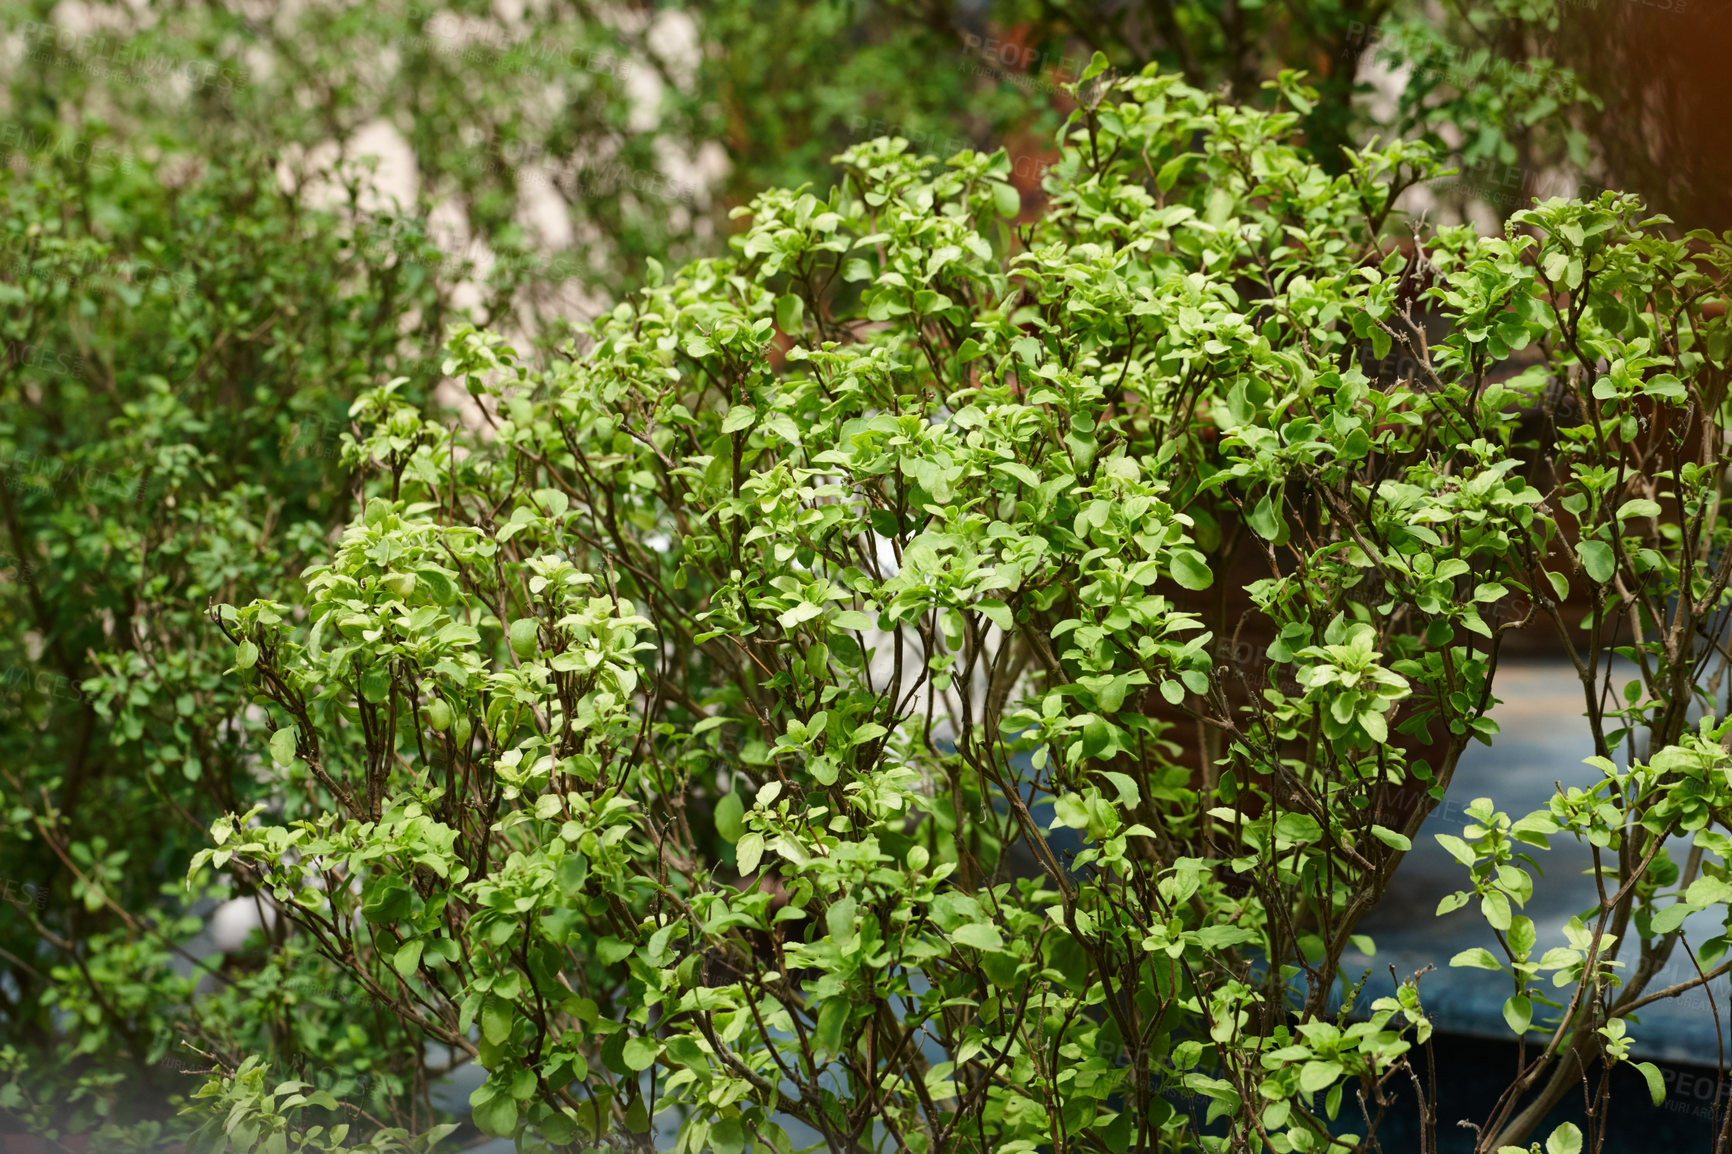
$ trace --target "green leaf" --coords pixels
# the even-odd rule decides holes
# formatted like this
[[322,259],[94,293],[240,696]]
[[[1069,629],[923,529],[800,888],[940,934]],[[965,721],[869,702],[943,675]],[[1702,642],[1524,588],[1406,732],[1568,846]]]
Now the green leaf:
[[857,937],[855,924],[858,908],[856,900],[850,896],[834,902],[826,912],[826,925],[831,939],[839,946],[846,948]]
[[525,618],[512,622],[509,631],[509,640],[512,651],[521,660],[529,660],[537,654],[539,646],[539,621],[535,618]]
[[440,569],[432,566],[417,567],[414,571],[419,580],[427,586],[430,595],[438,604],[447,605],[457,600],[458,592],[456,585],[446,573]]
[[756,409],[747,404],[739,404],[731,407],[722,423],[721,432],[726,435],[731,435],[751,428],[757,419]]
[[436,697],[429,701],[425,709],[425,717],[429,726],[437,732],[443,732],[449,728],[453,719],[453,712],[449,704],[442,699]]
[[1104,771],[1103,775],[1114,785],[1118,793],[1118,800],[1121,805],[1133,808],[1141,805],[1141,792],[1135,780],[1127,774],[1114,771]]
[[510,1037],[516,1018],[514,1005],[503,998],[489,994],[484,1001],[481,1015],[482,1033],[484,1038],[493,1045],[501,1045]]
[[1502,1009],[1503,1016],[1512,1031],[1518,1035],[1526,1032],[1531,1024],[1532,1016],[1532,1005],[1530,999],[1522,995],[1513,995],[1504,1002]]
[[1282,526],[1270,494],[1265,494],[1249,514],[1247,520],[1253,531],[1266,540],[1276,541],[1279,537]]
[[556,881],[566,898],[575,898],[583,892],[589,869],[588,859],[580,852],[574,850],[568,853],[562,858],[556,871]]
[[1181,549],[1172,552],[1169,556],[1170,570],[1175,581],[1185,589],[1201,591],[1212,587],[1214,578],[1202,554],[1193,550]]
[[736,868],[742,876],[750,875],[757,870],[765,849],[764,837],[754,831],[746,834],[740,838],[736,847]]
[[1300,1088],[1307,1093],[1315,1093],[1333,1084],[1344,1073],[1344,1067],[1340,1062],[1329,1060],[1308,1061],[1300,1069]]
[[384,702],[389,695],[391,682],[390,670],[387,666],[380,665],[362,671],[360,682],[360,688],[363,699],[370,703],[377,704]]
[[412,939],[398,948],[392,960],[393,967],[399,976],[407,979],[413,975],[419,965],[424,946],[423,939]]
[[1434,834],[1434,839],[1461,864],[1471,868],[1476,862],[1477,856],[1474,850],[1462,839],[1454,835],[1442,834]]
[[989,184],[993,196],[995,209],[999,215],[1007,219],[1014,219],[1020,215],[1022,208],[1021,195],[1015,187],[996,181]]
[[269,741],[269,748],[273,762],[279,766],[288,766],[294,761],[297,741],[297,731],[295,725],[286,725],[273,733]]
[[884,736],[889,732],[885,727],[875,722],[868,722],[856,727],[847,734],[848,744],[855,746],[862,745]]
[[1041,475],[1033,469],[1019,462],[1009,461],[1000,461],[993,464],[994,469],[1014,478],[1029,487],[1038,487],[1042,482]]
[[1005,946],[997,928],[990,923],[976,922],[959,926],[950,936],[955,942],[981,950],[990,951],[1002,951]]
[[1288,812],[1282,814],[1275,824],[1274,829],[1277,837],[1285,841],[1311,843],[1321,840],[1322,832],[1320,824],[1310,815]]
[[1657,1066],[1650,1062],[1634,1062],[1633,1067],[1641,1073],[1646,1082],[1652,1104],[1657,1107],[1662,1105],[1666,1097],[1664,1083],[1661,1072]]
[[985,599],[976,603],[975,608],[993,624],[1006,633],[1010,632],[1015,625],[1010,609],[1003,601],[995,599]]
[[698,1042],[691,1038],[683,1036],[675,1036],[667,1039],[664,1045],[665,1054],[669,1060],[679,1065],[705,1072],[710,1068],[708,1058]]
[[709,1148],[717,1154],[741,1154],[745,1147],[745,1131],[739,1119],[731,1117],[723,1117],[714,1122],[709,1128]]
[[636,953],[636,948],[632,943],[611,937],[605,937],[595,944],[596,955],[604,965],[613,965]]
[[1505,894],[1493,890],[1482,897],[1482,914],[1489,925],[1494,929],[1502,931],[1510,928],[1512,917],[1510,902]]
[[844,1033],[849,1016],[850,1004],[844,997],[834,996],[825,1001],[820,1011],[816,1025],[815,1044],[820,1053],[833,1056],[842,1053]]
[[746,831],[743,822],[744,802],[737,793],[729,792],[718,801],[714,813],[715,826],[719,835],[728,843],[737,843]]
[[[1157,172],[1157,187],[1164,193],[1171,190],[1188,163],[1196,159],[1195,154],[1183,153],[1165,162]],[[1246,423],[1240,420],[1240,424]]]
[[509,1095],[496,1093],[488,1083],[484,1083],[471,1095],[472,1118],[476,1127],[484,1133],[497,1138],[510,1138],[515,1134],[518,1118],[517,1102]]
[[1456,954],[1449,963],[1451,967],[1469,967],[1500,971],[1505,968],[1490,952],[1482,947],[1475,947]]
[[237,647],[236,660],[236,668],[242,670],[250,669],[256,664],[259,653],[257,646],[249,640],[242,640]]
[[1532,949],[1537,939],[1537,932],[1532,919],[1525,916],[1517,916],[1512,919],[1512,923],[1507,935],[1509,947],[1518,959],[1525,959]]
[[1680,928],[1693,909],[1688,902],[1677,902],[1662,909],[1651,918],[1650,931],[1657,935],[1669,934]]
[[1386,845],[1401,852],[1408,852],[1412,848],[1410,839],[1381,825],[1373,825],[1370,830],[1375,837]]
[[1578,1127],[1574,1123],[1566,1122],[1555,1129],[1545,1143],[1545,1154],[1581,1154],[1583,1147],[1583,1137]]
[[791,336],[800,333],[804,310],[804,300],[796,294],[788,293],[777,298],[775,309],[777,326],[782,332]]
[[653,1065],[659,1052],[659,1045],[655,1039],[641,1036],[634,1036],[625,1042],[622,1051],[622,1058],[628,1068],[635,1072],[641,1072]]
[[1614,553],[1609,544],[1597,541],[1580,541],[1577,545],[1577,552],[1585,572],[1592,581],[1603,584],[1610,580],[1615,570]]
[[836,613],[829,618],[829,627],[834,630],[856,632],[875,628],[877,623],[876,617],[857,610],[845,610]]

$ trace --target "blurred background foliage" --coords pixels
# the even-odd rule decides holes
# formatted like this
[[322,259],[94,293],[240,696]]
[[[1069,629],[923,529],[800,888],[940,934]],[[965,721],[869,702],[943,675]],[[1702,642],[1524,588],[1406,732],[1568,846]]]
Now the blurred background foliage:
[[829,185],[834,154],[861,138],[899,134],[927,153],[1005,149],[1030,214],[1072,80],[1095,49],[1126,70],[1156,59],[1196,83],[1259,104],[1281,72],[1302,70],[1318,96],[1306,119],[1309,146],[1326,166],[1374,136],[1426,138],[1459,161],[1462,177],[1413,192],[1435,222],[1467,216],[1490,228],[1533,195],[1574,194],[1584,183],[1633,188],[1687,227],[1726,225],[1727,153],[1714,136],[1724,99],[1727,15],[1693,0],[1440,4],[1410,0],[1178,0],[1092,4],[918,0],[718,0],[708,4],[128,2],[8,4],[0,14],[0,340],[0,701],[0,1129],[45,1134],[71,1149],[159,1149],[189,1127],[175,1112],[202,1070],[258,1055],[284,1076],[316,1064],[359,1132],[432,1127],[437,1059],[330,975],[317,957],[217,877],[189,890],[181,880],[213,817],[272,796],[258,711],[223,674],[234,651],[204,618],[211,602],[300,601],[299,569],[347,518],[360,491],[340,452],[359,388],[405,377],[400,396],[430,415],[478,416],[440,371],[441,338],[459,320],[504,329],[543,354],[662,263],[725,251],[733,210],[763,186]]

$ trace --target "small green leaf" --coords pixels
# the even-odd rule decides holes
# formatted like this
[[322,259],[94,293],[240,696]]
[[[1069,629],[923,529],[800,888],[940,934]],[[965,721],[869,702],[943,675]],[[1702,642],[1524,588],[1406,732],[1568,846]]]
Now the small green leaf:
[[1662,909],[1651,918],[1650,931],[1655,934],[1669,934],[1678,929],[1693,910],[1689,903],[1679,902]]
[[520,660],[527,660],[535,656],[538,650],[539,621],[534,618],[525,618],[512,622],[509,631],[510,648]]
[[1490,952],[1482,947],[1477,947],[1457,953],[1450,961],[1451,967],[1468,967],[1502,971],[1503,967]]
[[719,835],[728,842],[733,843],[738,842],[746,830],[743,823],[744,803],[737,793],[729,792],[718,801],[714,813],[715,826]]
[[471,1096],[472,1116],[475,1126],[484,1133],[497,1138],[511,1138],[515,1133],[518,1117],[517,1102],[509,1095],[489,1092],[486,1097],[482,1097],[484,1091],[490,1091],[490,1086],[485,1082]]
[[842,1053],[844,1033],[849,1015],[850,1005],[845,997],[833,996],[825,1001],[819,1013],[815,1035],[816,1048],[823,1054],[836,1055]]
[[750,429],[755,422],[757,415],[755,408],[745,404],[731,406],[720,428],[723,434],[730,435]]
[[745,1147],[745,1131],[738,1118],[725,1117],[717,1120],[710,1126],[708,1148],[719,1154],[741,1154]]
[[1530,999],[1522,995],[1513,995],[1504,1002],[1502,1009],[1503,1016],[1512,1031],[1519,1035],[1525,1033],[1531,1024],[1532,1016],[1532,1005]]
[[833,903],[826,912],[826,924],[830,937],[837,945],[845,947],[853,942],[856,937],[855,921],[858,910],[857,899],[847,897]]
[[390,669],[386,666],[380,665],[363,671],[360,678],[360,688],[363,699],[368,702],[376,704],[384,702],[390,693],[391,681]]
[[836,613],[829,618],[830,629],[856,632],[874,628],[878,620],[873,616],[857,610],[845,610]]
[[665,1054],[669,1061],[702,1072],[710,1069],[707,1056],[697,1041],[686,1036],[675,1036],[667,1039],[664,1046]]
[[249,640],[242,640],[237,648],[236,668],[242,670],[251,669],[256,663],[259,653],[257,646]]
[[1665,1099],[1665,1088],[1660,1069],[1651,1062],[1637,1062],[1632,1064],[1637,1071],[1645,1078],[1653,1106],[1661,1106]]
[[1552,1132],[1546,1141],[1545,1154],[1581,1154],[1583,1147],[1583,1137],[1578,1127],[1574,1123],[1565,1122]]
[[655,1039],[638,1036],[625,1041],[622,1051],[622,1056],[625,1063],[633,1072],[641,1072],[654,1064],[660,1047]]
[[957,928],[950,936],[956,943],[987,951],[1003,951],[1003,942],[998,930],[995,926],[989,923],[969,923]]
[[1471,868],[1477,860],[1477,856],[1474,850],[1462,839],[1453,835],[1443,834],[1435,834],[1434,839],[1461,864]]
[[1003,601],[995,599],[985,599],[976,603],[975,608],[993,624],[1006,633],[1010,632],[1015,625],[1010,609]]
[[1321,837],[1322,832],[1320,824],[1310,815],[1289,812],[1281,815],[1275,824],[1274,830],[1277,837],[1285,841],[1310,843],[1318,841]]
[[756,871],[764,853],[765,845],[763,836],[753,831],[741,837],[736,847],[736,867],[741,876],[750,875]]
[[1338,1061],[1309,1061],[1302,1066],[1300,1072],[1300,1088],[1307,1093],[1314,1093],[1324,1089],[1333,1084],[1344,1073],[1344,1066]]
[[424,946],[423,939],[412,939],[401,946],[393,956],[392,965],[397,974],[406,979],[414,973],[420,962]]
[[569,898],[574,898],[583,892],[588,873],[588,860],[581,852],[569,851],[560,861],[555,874],[556,881],[562,892]]
[[1616,517],[1620,522],[1630,517],[1643,518],[1650,518],[1659,516],[1661,512],[1661,506],[1656,502],[1649,499],[1638,498],[1625,501],[1616,512]]
[[1281,526],[1271,495],[1265,494],[1247,517],[1248,522],[1253,531],[1266,540],[1275,541],[1280,534]]
[[269,739],[269,747],[273,762],[280,766],[289,766],[295,758],[297,731],[295,726],[289,725],[277,730]]
[[513,1004],[491,993],[485,999],[481,1015],[482,1033],[484,1038],[493,1045],[502,1045],[510,1036],[515,1020],[515,1014]]
[[442,732],[449,728],[453,719],[453,712],[449,704],[442,699],[435,697],[427,705],[424,712],[428,725],[437,732]]
[[1370,830],[1375,837],[1386,845],[1401,852],[1408,852],[1412,848],[1410,839],[1381,825],[1373,825]]
[[1512,917],[1510,904],[1507,896],[1500,892],[1494,891],[1485,895],[1482,899],[1482,914],[1489,925],[1494,929],[1502,931],[1510,928]]
[[1613,550],[1607,543],[1596,541],[1582,541],[1577,543],[1577,551],[1584,570],[1591,580],[1603,584],[1611,580],[1615,567]]
[[1178,549],[1170,553],[1169,564],[1170,570],[1176,582],[1184,588],[1196,591],[1208,589],[1214,584],[1214,578],[1203,556],[1194,550]]

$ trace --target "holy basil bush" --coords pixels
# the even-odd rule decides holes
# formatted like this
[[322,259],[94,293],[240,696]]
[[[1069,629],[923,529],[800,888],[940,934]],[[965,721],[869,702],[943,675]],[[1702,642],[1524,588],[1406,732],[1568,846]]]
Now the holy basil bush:
[[[444,368],[489,409],[482,429],[428,422],[389,385],[359,400],[345,459],[372,471],[365,506],[308,581],[307,613],[264,600],[214,614],[275,732],[264,760],[298,819],[265,805],[221,821],[193,867],[233,870],[405,1027],[490,1071],[472,1104],[482,1130],[566,1150],[641,1134],[666,1111],[685,1151],[789,1150],[791,1127],[836,1150],[1371,1150],[1390,1104],[1427,1086],[1419,983],[1357,1006],[1342,958],[1472,739],[1489,740],[1497,653],[1509,630],[1549,619],[1577,663],[1603,780],[1516,820],[1480,805],[1456,852],[1491,947],[1456,960],[1501,972],[1527,1063],[1478,1140],[1484,1152],[1522,1141],[1581,1076],[1626,1059],[1625,1024],[1690,909],[1726,910],[1731,760],[1715,709],[1732,563],[1721,506],[1727,401],[1726,245],[1710,236],[1668,240],[1630,196],[1532,207],[1501,237],[1397,227],[1396,198],[1438,168],[1423,145],[1366,149],[1330,176],[1294,143],[1298,113],[1239,110],[1160,74],[1114,79],[1097,56],[1067,128],[1043,219],[1021,226],[1004,154],[936,161],[883,138],[848,150],[834,192],[766,191],[730,257],[663,272],[574,343],[568,364],[532,372],[499,336],[459,330]],[[1592,842],[1607,900],[1551,943],[1523,916],[1534,850],[1562,835]],[[1254,694],[1217,652],[1249,635],[1269,665]],[[1628,694],[1609,691],[1611,649],[1641,669]],[[219,1076],[205,1091],[231,1107],[259,1087]],[[1704,973],[1724,973],[1725,936],[1695,943]],[[260,1142],[302,1122],[254,1110]],[[1578,1150],[1584,1135],[1566,1125],[1547,1148]]]

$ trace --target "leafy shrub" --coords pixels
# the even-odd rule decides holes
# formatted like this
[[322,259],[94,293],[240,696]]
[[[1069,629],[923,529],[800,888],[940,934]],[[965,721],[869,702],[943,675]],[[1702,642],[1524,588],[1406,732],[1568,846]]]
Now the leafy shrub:
[[[328,807],[320,789],[284,792],[256,756],[260,725],[217,634],[198,628],[207,602],[268,596],[302,619],[301,566],[349,516],[354,492],[338,454],[357,390],[407,376],[396,396],[431,413],[435,347],[469,263],[435,249],[421,220],[379,212],[367,176],[344,163],[386,121],[406,140],[421,211],[442,203],[491,262],[475,317],[547,335],[568,306],[554,287],[612,292],[654,266],[646,258],[718,248],[722,212],[752,187],[811,179],[847,129],[878,120],[937,135],[1006,140],[1046,102],[976,81],[970,34],[896,5],[710,5],[698,12],[691,56],[666,39],[667,11],[644,23],[539,9],[533,21],[420,4],[244,13],[224,6],[94,4],[90,33],[57,22],[53,4],[9,16],[8,126],[0,135],[0,294],[8,371],[0,438],[8,504],[0,549],[0,603],[19,628],[0,647],[9,724],[0,735],[7,801],[0,884],[35,886],[29,912],[0,925],[8,985],[0,1022],[20,1043],[0,1092],[0,1110],[55,1136],[101,1124],[107,1148],[160,1135],[123,1136],[124,1100],[159,1120],[185,1078],[182,1038],[231,1067],[246,1054],[269,1054],[275,1079],[313,1052],[369,1091],[344,1105],[417,1130],[433,1116],[418,1024],[358,1010],[372,995],[280,922],[241,953],[182,975],[203,911],[231,892],[224,877],[193,893],[168,893],[213,815],[267,800],[285,821]],[[1247,90],[1284,50],[1247,63],[1241,33],[1216,44],[1210,14],[1187,8],[1180,18],[1198,83],[1230,73]],[[1031,15],[1055,58],[1072,31],[1138,62],[1171,48],[1109,27],[1069,28],[1065,13],[994,6],[986,33]],[[662,174],[667,154],[695,155],[713,139],[732,165],[712,200],[682,195]],[[1326,76],[1326,100],[1306,122],[1310,151],[1326,155],[1353,125],[1350,72]],[[575,225],[570,245],[522,227],[523,208],[551,189]],[[647,132],[628,69],[668,76]],[[1350,25],[1321,4],[1312,12],[1332,54]],[[693,787],[700,825],[713,799],[714,783]],[[843,316],[860,301],[821,293]],[[734,852],[719,841],[700,860]],[[799,20],[797,53],[784,33]],[[1275,43],[1258,24],[1249,41]]]
[[[347,407],[360,387],[403,376],[418,404],[429,401],[440,363],[414,326],[438,333],[449,317],[448,289],[427,276],[427,241],[397,227],[394,260],[364,260],[382,225],[349,221],[286,190],[256,154],[234,153],[185,172],[186,153],[93,166],[62,148],[0,170],[0,334],[6,345],[6,403],[0,416],[0,604],[13,627],[0,640],[6,724],[0,726],[0,786],[6,793],[0,871],[10,891],[33,884],[33,901],[12,903],[0,925],[7,977],[0,1032],[18,1047],[4,1081],[43,1111],[3,1108],[50,1137],[171,1113],[162,1107],[188,1079],[163,1065],[186,1033],[227,1054],[317,1045],[337,1015],[268,999],[239,1015],[227,994],[195,998],[199,985],[233,987],[216,960],[190,958],[207,908],[230,894],[225,883],[187,895],[180,880],[214,817],[271,795],[254,771],[250,729],[261,725],[241,684],[223,676],[233,651],[204,627],[210,602],[274,594],[348,517],[350,496],[338,460]],[[324,969],[311,952],[280,950],[274,977],[298,964]],[[404,1047],[375,1037],[377,1065],[404,1063]],[[97,1140],[118,1149],[118,1130]]]
[[[384,389],[358,402],[373,492],[327,564],[309,571],[309,619],[265,600],[216,616],[277,730],[269,745],[285,791],[327,799],[325,812],[284,823],[254,811],[222,821],[196,863],[238,870],[400,1019],[490,1070],[473,1103],[480,1127],[566,1146],[682,1109],[681,1149],[789,1148],[788,1118],[842,1149],[891,1141],[915,1149],[1324,1147],[1326,1135],[1367,1150],[1428,1035],[1415,978],[1366,1007],[1341,959],[1472,739],[1487,739],[1500,640],[1527,621],[1487,613],[1518,594],[1575,646],[1565,595],[1583,586],[1594,608],[1578,666],[1605,781],[1515,821],[1480,804],[1458,853],[1497,948],[1456,959],[1509,977],[1508,1019],[1533,1045],[1478,1147],[1520,1142],[1584,1070],[1627,1059],[1625,1022],[1688,907],[1722,910],[1728,777],[1723,724],[1691,713],[1697,666],[1715,655],[1731,572],[1718,510],[1728,340],[1721,241],[1665,239],[1630,196],[1538,205],[1499,239],[1457,227],[1395,247],[1384,236],[1402,188],[1436,171],[1423,145],[1366,149],[1332,177],[1291,143],[1297,114],[1237,110],[1154,72],[1094,84],[1069,125],[1046,216],[1014,231],[1004,155],[963,154],[942,165],[881,139],[844,153],[845,182],[827,197],[773,190],[754,200],[735,256],[664,275],[597,324],[567,364],[531,372],[498,337],[462,330],[444,368],[498,411],[479,435],[425,421]],[[1551,946],[1519,910],[1533,890],[1525,850],[1567,834],[1593,843],[1608,899]],[[1273,675],[1255,696],[1237,692],[1211,641],[1261,629]],[[1248,557],[1264,569],[1232,621],[1218,577]],[[1604,656],[1615,647],[1643,673],[1620,703]],[[1683,867],[1664,846],[1674,833],[1695,838]]]
[[[438,1071],[394,1017],[359,1013],[367,998],[300,940],[274,928],[222,957],[199,934],[227,879],[185,894],[179,881],[214,817],[272,796],[247,731],[263,722],[226,668],[229,648],[202,618],[210,602],[267,596],[299,606],[301,567],[347,519],[354,492],[340,458],[348,407],[362,389],[406,377],[398,396],[432,412],[441,337],[454,317],[529,327],[570,307],[551,287],[610,288],[630,281],[648,253],[704,251],[718,242],[700,226],[713,207],[675,194],[660,169],[667,154],[692,155],[709,130],[708,54],[682,62],[655,22],[619,25],[588,13],[540,11],[532,24],[442,4],[244,13],[230,6],[95,4],[87,20],[58,21],[52,4],[5,16],[7,124],[0,134],[0,329],[5,356],[0,428],[0,613],[19,626],[0,640],[0,787],[5,797],[0,888],[33,896],[0,921],[0,1035],[19,1044],[1,1079],[0,1117],[55,1140],[99,1128],[103,1148],[175,1138],[174,1100],[189,1084],[184,1040],[231,1067],[248,1053],[267,1056],[273,1085],[313,1054],[380,1099],[345,1103],[417,1127],[432,1114],[424,1087]],[[381,121],[395,125],[411,151],[415,196],[400,214],[385,207],[357,154],[376,144]],[[563,248],[524,233],[521,208],[557,187],[583,241]],[[672,68],[684,82],[664,91],[654,131],[625,129],[646,107],[628,95],[628,72]],[[425,217],[436,203],[452,210],[473,247],[453,254],[434,246]],[[779,96],[740,84],[729,97],[775,116]],[[907,101],[894,112],[930,101],[914,85],[888,85]],[[472,311],[456,307],[460,284],[482,289]]]

